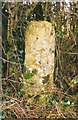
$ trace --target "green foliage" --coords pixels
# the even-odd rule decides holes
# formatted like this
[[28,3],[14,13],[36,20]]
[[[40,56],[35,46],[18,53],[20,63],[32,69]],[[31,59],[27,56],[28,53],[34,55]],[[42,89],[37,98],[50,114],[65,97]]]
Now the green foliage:
[[22,96],[26,93],[23,91],[18,91],[17,95],[18,94],[20,97],[24,97]]
[[2,110],[2,119],[0,120],[4,120],[7,119],[8,114],[9,115],[14,119],[16,119],[16,117],[13,110],[12,110],[8,108],[9,109]]
[[71,105],[71,101],[66,97],[64,98],[63,99],[62,104],[65,106],[70,106]]
[[5,119],[7,115],[5,111],[4,113],[1,107],[0,109],[0,120],[1,120]]
[[37,71],[36,69],[35,69],[31,71],[32,70],[27,70],[29,69],[24,67],[23,71],[24,71],[23,75],[25,79],[29,79],[38,72]]
[[24,78],[27,79],[29,79],[34,75],[28,71],[28,72],[23,73]]
[[71,82],[71,84],[75,84],[74,85],[78,84],[78,75],[74,78],[73,79]]

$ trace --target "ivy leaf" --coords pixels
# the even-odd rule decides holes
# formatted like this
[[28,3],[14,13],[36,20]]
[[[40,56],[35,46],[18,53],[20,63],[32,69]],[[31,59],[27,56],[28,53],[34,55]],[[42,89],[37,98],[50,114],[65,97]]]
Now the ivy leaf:
[[32,71],[25,67],[23,69],[24,72],[23,75],[25,79],[30,79],[33,75],[37,73],[37,70],[36,69],[32,70]]
[[68,106],[72,103],[69,101],[66,102],[63,102],[63,105]]
[[24,72],[23,75],[25,79],[29,79],[34,75],[32,73],[28,72]]

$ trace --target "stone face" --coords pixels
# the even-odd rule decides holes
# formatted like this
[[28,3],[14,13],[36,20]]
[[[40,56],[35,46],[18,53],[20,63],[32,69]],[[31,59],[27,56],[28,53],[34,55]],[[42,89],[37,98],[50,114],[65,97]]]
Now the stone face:
[[[46,87],[48,87],[50,83],[50,87],[53,81],[54,64],[54,58],[55,42],[55,38],[54,29],[51,23],[46,21],[31,21],[27,27],[25,37],[25,58],[24,65],[32,72],[35,68],[37,72],[37,73],[31,77],[29,81],[30,81],[35,85],[30,85],[30,87],[25,89],[29,90],[28,91],[28,94],[31,94],[31,96],[38,94],[42,91],[45,91]],[[48,86],[47,85],[48,83]]]

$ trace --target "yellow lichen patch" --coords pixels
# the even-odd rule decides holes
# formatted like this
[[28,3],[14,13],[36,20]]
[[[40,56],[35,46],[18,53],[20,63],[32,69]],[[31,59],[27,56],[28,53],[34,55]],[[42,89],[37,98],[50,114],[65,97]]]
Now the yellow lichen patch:
[[[24,85],[25,93],[27,94],[31,93],[31,97],[32,96],[36,95],[42,92],[43,90],[45,93],[46,87],[50,87],[53,82],[54,63],[54,58],[55,42],[55,36],[53,27],[51,23],[46,21],[31,21],[27,27],[25,37],[25,58],[24,65],[30,69],[36,69],[37,71],[37,73],[32,77],[31,77],[29,81],[33,81],[34,84],[33,85],[31,84],[29,88],[25,87]],[[45,96],[47,95],[45,94],[44,94]],[[47,78],[46,80],[44,79]],[[28,92],[27,91],[28,88]],[[50,77],[47,77],[48,76]]]

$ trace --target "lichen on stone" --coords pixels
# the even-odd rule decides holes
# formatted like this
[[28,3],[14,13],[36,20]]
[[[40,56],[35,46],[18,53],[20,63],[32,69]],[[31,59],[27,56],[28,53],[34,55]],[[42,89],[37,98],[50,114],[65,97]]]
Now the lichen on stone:
[[[50,22],[44,21],[31,21],[27,27],[25,37],[25,58],[24,65],[28,67],[28,68],[32,70],[35,69],[37,70],[37,73],[30,78],[31,79],[29,80],[34,82],[34,85],[30,85],[30,87],[28,88],[25,86],[24,87],[26,95],[31,93],[30,97],[31,96],[36,95],[40,93],[41,91],[45,91],[45,88],[49,86],[50,87],[53,81],[54,64],[54,58],[55,42],[55,36],[52,24]],[[45,79],[46,77],[46,83],[45,81],[44,77]],[[47,77],[48,76],[50,77]],[[50,85],[47,85],[48,84]],[[28,90],[28,93],[27,91]]]

